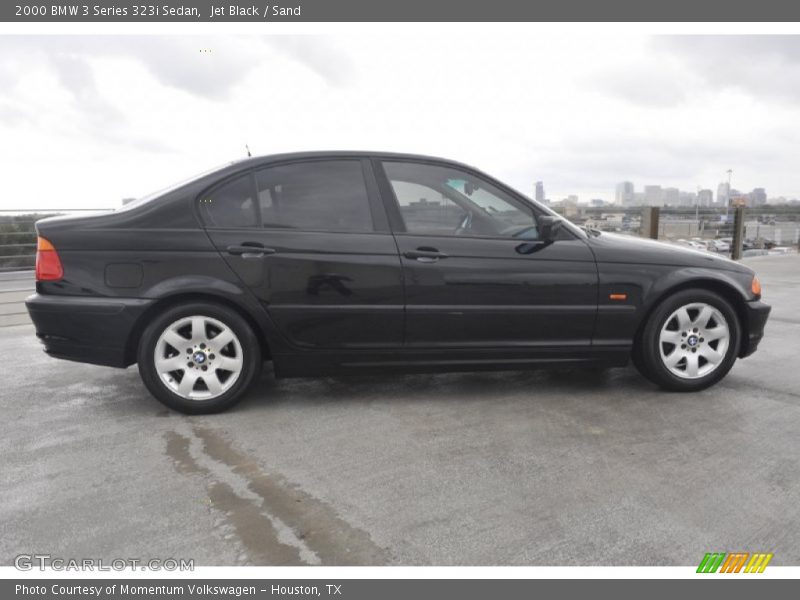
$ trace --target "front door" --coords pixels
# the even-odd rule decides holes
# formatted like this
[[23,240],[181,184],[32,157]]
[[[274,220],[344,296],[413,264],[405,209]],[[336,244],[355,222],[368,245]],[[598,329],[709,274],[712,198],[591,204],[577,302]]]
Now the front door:
[[502,348],[590,346],[596,313],[598,276],[592,252],[582,238],[566,230],[556,241],[546,242],[539,239],[536,207],[474,173],[444,164],[384,160],[377,169],[384,195],[392,195],[395,232],[404,272],[406,300],[405,346],[429,348]]
[[366,188],[364,170],[370,166],[359,159],[331,159],[274,165],[243,175],[212,190],[199,200],[199,209],[210,238],[230,266],[264,305],[283,337],[296,347],[313,349],[338,348],[362,349],[399,347],[402,343],[403,316],[401,267],[394,239],[385,224],[385,214],[378,198]]

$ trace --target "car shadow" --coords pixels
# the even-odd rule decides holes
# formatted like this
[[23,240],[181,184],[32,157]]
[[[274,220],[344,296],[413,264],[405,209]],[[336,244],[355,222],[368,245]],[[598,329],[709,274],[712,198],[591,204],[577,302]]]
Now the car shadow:
[[321,405],[336,402],[367,404],[377,401],[400,400],[406,403],[413,402],[439,403],[484,398],[490,402],[493,398],[526,395],[531,397],[566,398],[581,396],[604,395],[623,386],[629,396],[654,392],[656,388],[631,367],[614,369],[553,369],[456,373],[377,375],[353,375],[334,377],[275,379],[271,368],[266,365],[260,379],[233,411],[258,410],[266,405],[293,404]]

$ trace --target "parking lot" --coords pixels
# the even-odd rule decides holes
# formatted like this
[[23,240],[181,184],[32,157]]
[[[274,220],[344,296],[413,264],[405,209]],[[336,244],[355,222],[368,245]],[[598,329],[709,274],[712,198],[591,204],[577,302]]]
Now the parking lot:
[[167,411],[144,390],[135,367],[118,370],[54,360],[44,355],[29,324],[0,327],[2,476],[0,482],[0,564],[12,564],[15,554],[45,553],[66,558],[194,558],[197,565],[279,564],[590,565],[696,565],[707,551],[774,551],[773,565],[800,565],[800,256],[761,256],[746,261],[758,271],[773,313],[760,351],[739,363],[722,383],[697,395],[661,393],[630,368],[602,372],[554,371],[274,380],[266,368],[261,383],[231,413],[191,418]]

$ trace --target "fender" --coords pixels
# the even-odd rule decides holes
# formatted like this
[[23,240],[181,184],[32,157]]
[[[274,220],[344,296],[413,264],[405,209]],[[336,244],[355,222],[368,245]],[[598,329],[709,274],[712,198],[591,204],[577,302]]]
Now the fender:
[[141,297],[155,300],[148,309],[138,320],[132,337],[132,343],[138,343],[138,337],[151,315],[166,305],[179,301],[183,298],[216,298],[237,308],[258,327],[257,333],[264,342],[271,353],[281,351],[289,346],[278,331],[268,312],[249,289],[239,287],[233,282],[214,277],[193,274],[176,276],[159,282],[143,292]]
[[[631,347],[635,336],[644,320],[659,302],[677,290],[695,286],[716,289],[725,295],[741,315],[745,302],[756,299],[750,290],[753,273],[745,270],[727,270],[693,266],[643,264],[635,268],[629,263],[598,263],[599,282],[598,291],[598,315],[592,345],[599,346]],[[611,300],[611,295],[625,294],[626,298],[623,302]]]

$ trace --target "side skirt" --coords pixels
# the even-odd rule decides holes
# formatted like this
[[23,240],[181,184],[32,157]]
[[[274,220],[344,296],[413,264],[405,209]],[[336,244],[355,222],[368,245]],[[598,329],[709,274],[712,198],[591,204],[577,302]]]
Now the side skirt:
[[278,378],[366,374],[373,375],[383,374],[526,370],[544,368],[600,368],[623,367],[629,362],[630,345],[613,347],[551,348],[501,350],[489,349],[458,349],[379,351],[360,352],[346,351],[313,351],[285,354],[275,354],[273,358],[275,374]]

